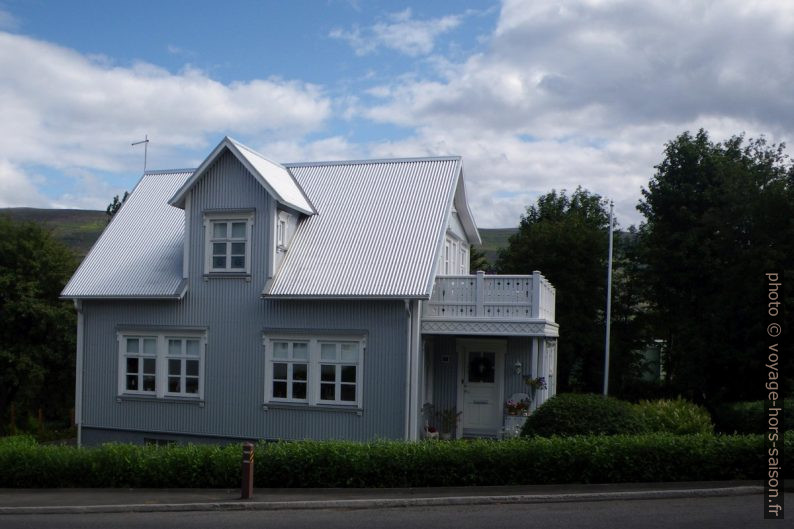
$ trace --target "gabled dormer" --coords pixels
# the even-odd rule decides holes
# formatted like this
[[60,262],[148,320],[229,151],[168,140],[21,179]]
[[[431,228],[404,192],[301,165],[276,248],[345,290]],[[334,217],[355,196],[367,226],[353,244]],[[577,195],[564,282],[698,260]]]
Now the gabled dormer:
[[285,253],[290,239],[301,219],[316,214],[316,210],[298,183],[284,166],[267,158],[226,136],[172,197],[168,204],[185,210],[185,229],[183,263],[183,277],[188,278],[192,275],[201,275],[206,279],[214,277],[243,277],[250,279],[255,274],[263,280],[273,275]]

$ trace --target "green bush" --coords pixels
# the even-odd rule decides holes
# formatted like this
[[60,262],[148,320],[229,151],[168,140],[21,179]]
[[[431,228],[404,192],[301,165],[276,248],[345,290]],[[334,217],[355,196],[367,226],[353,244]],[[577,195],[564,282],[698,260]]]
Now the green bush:
[[541,436],[562,435],[560,436],[601,434],[606,435],[642,433],[644,425],[629,403],[610,397],[593,394],[558,394],[545,402],[527,419],[521,434],[527,436],[535,435]]
[[[767,428],[767,416],[765,410],[765,401],[746,401],[727,404],[717,408],[714,413],[715,424],[718,431],[725,433],[765,433]],[[794,399],[784,399],[784,418],[785,430],[794,430]]]
[[[260,487],[404,487],[586,483],[762,479],[766,462],[762,436],[644,434],[633,436],[587,436],[517,439],[507,441],[397,442],[380,441],[371,443],[303,441],[258,444],[255,455],[255,486]],[[37,444],[29,438],[0,441],[0,487],[129,487],[174,488],[182,487],[239,488],[241,451],[240,446],[182,445],[163,447],[111,444],[95,448],[78,448]],[[794,454],[794,431],[785,436],[785,449]],[[783,475],[794,475],[794,458],[786,458]]]
[[684,434],[710,433],[714,430],[710,415],[705,408],[689,402],[679,397],[674,400],[641,401],[633,407],[642,422],[644,431],[649,432]]

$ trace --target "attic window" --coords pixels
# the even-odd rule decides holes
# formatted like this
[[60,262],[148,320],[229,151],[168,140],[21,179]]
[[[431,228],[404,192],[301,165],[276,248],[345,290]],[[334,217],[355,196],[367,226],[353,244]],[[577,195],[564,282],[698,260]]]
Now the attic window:
[[277,246],[280,248],[284,248],[286,245],[286,220],[279,218],[277,228]]
[[230,215],[214,214],[205,216],[206,243],[205,273],[237,273],[250,274],[251,238],[253,219],[251,214],[239,215]]

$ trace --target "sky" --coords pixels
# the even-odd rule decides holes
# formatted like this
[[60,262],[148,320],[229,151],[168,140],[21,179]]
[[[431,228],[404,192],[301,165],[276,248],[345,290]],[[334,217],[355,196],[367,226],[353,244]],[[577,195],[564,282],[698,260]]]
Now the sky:
[[643,221],[635,208],[664,154],[664,144],[685,131],[708,130],[715,141],[738,134],[790,142],[794,132],[794,2],[765,0],[684,1],[680,0],[546,0],[383,2],[359,0],[227,1],[137,0],[133,2],[0,0],[0,206],[104,209],[114,196],[134,187],[144,168],[144,148],[130,144],[148,137],[148,169],[197,167],[226,134],[281,162],[454,155],[462,156],[469,203],[479,227],[515,227],[528,206],[552,189],[573,191],[578,185],[613,201],[618,222],[623,228]]

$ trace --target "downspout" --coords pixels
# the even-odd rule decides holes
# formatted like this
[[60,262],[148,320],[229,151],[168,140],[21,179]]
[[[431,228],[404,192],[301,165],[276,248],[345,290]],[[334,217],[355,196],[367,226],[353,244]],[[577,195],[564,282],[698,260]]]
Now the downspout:
[[77,431],[77,447],[82,446],[82,407],[83,385],[83,365],[84,361],[83,357],[84,335],[84,318],[82,300],[76,299],[73,301],[77,312],[77,329],[76,352],[75,407],[74,418]]
[[414,441],[419,440],[419,403],[421,398],[419,381],[420,375],[420,365],[421,331],[421,304],[420,300],[413,300],[411,313],[412,317],[411,322],[412,326],[411,375],[411,392],[410,435],[410,439]]
[[410,440],[410,434],[411,382],[412,354],[411,356],[412,344],[412,326],[410,306],[410,300],[405,299],[404,303],[406,315],[406,328],[407,332],[406,341],[406,360],[405,383],[405,409],[404,436],[405,440]]

